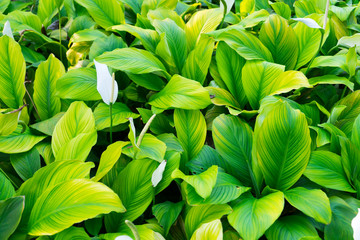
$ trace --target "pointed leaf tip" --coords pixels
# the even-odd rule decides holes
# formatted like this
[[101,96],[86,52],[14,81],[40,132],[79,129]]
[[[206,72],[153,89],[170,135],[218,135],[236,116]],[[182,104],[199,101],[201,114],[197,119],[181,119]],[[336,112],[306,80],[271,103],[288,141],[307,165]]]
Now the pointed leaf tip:
[[95,60],[94,60],[97,76],[97,89],[101,96],[103,100],[106,104],[110,105],[110,103],[115,103],[118,95],[118,85],[111,75],[106,64],[104,64],[100,63]]

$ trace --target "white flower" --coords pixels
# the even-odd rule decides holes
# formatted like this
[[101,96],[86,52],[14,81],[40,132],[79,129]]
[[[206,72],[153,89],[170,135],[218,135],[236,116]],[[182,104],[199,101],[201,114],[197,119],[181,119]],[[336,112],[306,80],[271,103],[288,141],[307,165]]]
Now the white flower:
[[164,170],[165,170],[166,164],[167,163],[166,160],[163,160],[154,172],[153,172],[151,180],[152,182],[153,187],[156,187],[158,184],[162,179]]
[[116,236],[115,240],[134,240],[132,238],[126,235],[121,235],[117,237]]
[[307,25],[308,27],[312,28],[316,28],[320,29],[323,27],[320,27],[316,21],[310,18],[293,18],[292,20],[298,21],[303,23]]
[[[227,5],[227,10],[226,14],[228,14],[231,10],[231,9],[235,2],[235,0],[225,0],[225,1]],[[224,9],[224,6],[222,1],[220,1],[220,8],[223,12]]]
[[353,229],[353,236],[354,240],[360,240],[360,209],[359,207],[357,215],[354,217],[351,223],[351,225]]
[[106,104],[110,105],[110,103],[115,103],[118,95],[118,87],[117,83],[112,77],[110,73],[106,64],[104,64],[100,63],[95,60],[94,61],[95,65],[97,74],[97,89],[101,96],[103,100]]
[[8,22],[7,20],[4,25],[3,32],[2,31],[3,35],[6,35],[12,38],[13,39],[14,39],[10,24],[9,20]]

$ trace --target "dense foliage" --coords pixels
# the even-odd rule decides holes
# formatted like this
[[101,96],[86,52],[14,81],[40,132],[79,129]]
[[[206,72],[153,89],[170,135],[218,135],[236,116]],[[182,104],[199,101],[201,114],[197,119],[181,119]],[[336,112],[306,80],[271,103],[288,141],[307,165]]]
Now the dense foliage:
[[353,239],[360,222],[353,220],[360,206],[360,76],[358,69],[360,49],[360,5],[358,0],[220,0],[207,1],[153,0],[0,0],[0,13],[0,103],[0,239],[171,239],[175,240],[266,239],[272,240],[313,239],[342,240]]

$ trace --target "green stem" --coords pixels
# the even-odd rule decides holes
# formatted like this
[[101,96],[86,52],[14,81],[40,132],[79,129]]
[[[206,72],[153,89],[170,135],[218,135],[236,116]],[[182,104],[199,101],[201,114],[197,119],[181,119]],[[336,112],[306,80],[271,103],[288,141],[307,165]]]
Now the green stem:
[[109,108],[110,118],[110,143],[112,143],[112,128],[113,124],[112,111],[113,104],[110,102]]
[[140,236],[135,225],[130,221],[129,220],[125,220],[125,222],[131,230],[134,236],[135,240],[141,240]]
[[227,11],[227,4],[225,0],[221,0],[222,4],[223,2],[224,10],[224,15],[220,24],[219,29],[221,29],[223,25],[226,15]]

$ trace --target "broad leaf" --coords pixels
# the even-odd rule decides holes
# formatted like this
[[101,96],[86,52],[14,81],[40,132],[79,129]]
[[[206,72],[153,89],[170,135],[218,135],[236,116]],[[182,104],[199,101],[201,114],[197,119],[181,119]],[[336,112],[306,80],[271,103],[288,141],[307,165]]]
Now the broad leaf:
[[96,143],[97,135],[95,128],[95,120],[91,109],[86,106],[83,102],[73,102],[67,111],[64,115],[59,121],[56,125],[53,133],[52,142],[52,149],[56,160],[65,160],[74,159],[84,161],[88,155],[92,147]]
[[81,68],[75,69],[69,71],[64,75],[60,78],[58,80],[56,84],[57,94],[60,98],[67,99],[81,100],[86,101],[90,101],[101,100],[101,96],[97,90],[97,84],[96,73],[95,69],[89,68]]
[[0,5],[0,13],[3,13],[7,8],[10,3],[11,0],[5,0],[1,2]]
[[326,151],[315,151],[311,153],[311,154],[309,163],[304,173],[304,175],[312,181],[322,186],[333,189],[342,191],[351,192],[356,192],[349,183],[346,176],[342,166],[342,158],[338,155],[334,153]]
[[196,193],[200,196],[205,199],[209,197],[211,194],[216,183],[218,171],[218,166],[213,166],[203,172],[197,175],[186,175],[178,169],[177,169],[171,174],[172,178],[180,178],[190,185],[195,189]]
[[[113,211],[118,212],[124,212],[125,209],[117,195],[110,189],[103,184],[83,179],[76,179],[63,182],[44,192],[36,202],[32,210],[29,222],[29,235],[46,235],[53,234],[65,229],[74,224],[101,214],[109,213]],[[87,211],[81,211],[85,207]]]
[[1,113],[1,109],[0,112],[0,136],[7,136],[9,135],[16,130],[18,124],[18,120],[19,112],[7,113]]
[[36,130],[49,136],[52,136],[54,129],[57,123],[62,117],[64,114],[64,112],[60,112],[51,118],[37,123],[31,125],[30,127]]
[[278,15],[273,15],[268,16],[269,17],[262,26],[259,37],[261,41],[269,50],[271,52],[274,59],[274,62],[286,66],[286,70],[290,70],[295,68],[296,63],[298,54],[298,47],[297,38],[294,31],[292,27],[289,26],[286,20]]
[[302,216],[296,215],[285,216],[280,218],[266,231],[266,235],[267,239],[272,240],[286,239],[291,240],[304,239],[308,239],[318,240],[320,239],[316,230],[312,223],[306,218]]
[[[116,126],[120,124],[128,122],[128,118],[131,117],[135,119],[139,117],[139,114],[133,113],[125,104],[118,102],[116,102],[112,107],[112,114],[113,126]],[[101,103],[95,108],[94,113],[94,114],[96,129],[98,130],[102,130],[110,127],[110,123],[109,108],[110,108],[107,104],[103,103]]]
[[221,221],[218,219],[215,220],[208,223],[202,224],[201,227],[196,230],[193,234],[191,238],[191,240],[203,240],[207,239],[218,240],[222,240],[223,238],[223,230]]
[[73,239],[78,239],[89,240],[91,239],[85,231],[84,228],[72,227],[69,228],[64,230],[56,235],[55,240],[65,240],[69,238],[70,237]]
[[94,181],[98,181],[107,174],[116,163],[117,161],[120,157],[122,150],[122,148],[129,142],[127,142],[118,141],[108,146],[106,150],[102,153],[100,160],[99,167],[98,167],[96,175],[91,179]]
[[140,160],[133,160],[120,172],[113,184],[112,188],[119,196],[126,209],[126,212],[121,214],[111,214],[105,217],[105,224],[108,231],[115,232],[123,228],[127,228],[124,222],[126,220],[134,221],[136,219],[145,211],[152,201],[154,194],[154,190],[151,183],[151,177],[154,170],[156,169],[157,165],[155,161],[148,159],[142,159]]
[[[313,218],[320,223],[329,224],[331,220],[331,214],[330,203],[328,198],[324,192],[319,189],[315,189],[309,190],[302,187],[298,187],[293,189],[288,190],[284,193],[286,199],[290,204],[304,213],[309,216]],[[313,200],[316,199],[316,201]]]
[[92,61],[98,56],[106,52],[109,52],[119,48],[123,48],[127,47],[126,43],[121,39],[123,38],[118,37],[113,34],[109,35],[111,36],[106,36],[101,38],[97,38],[93,43],[90,48],[89,55],[89,60]]
[[152,207],[152,211],[154,215],[159,222],[160,225],[164,227],[165,233],[165,235],[167,235],[170,229],[170,228],[174,223],[180,214],[182,210],[184,205],[183,201],[177,203],[173,203],[168,201],[166,202],[155,205]]
[[221,218],[222,216],[230,214],[232,210],[230,206],[225,204],[222,205],[206,205],[191,207],[189,211],[187,212],[185,220],[185,227],[186,235],[187,235],[189,239],[197,229],[201,227],[202,224],[208,223]]
[[166,109],[171,108],[194,109],[202,109],[206,107],[211,103],[208,91],[204,88],[203,88],[199,82],[185,78],[179,75],[174,75],[166,86],[158,93],[150,98],[149,104],[158,108]]
[[2,201],[0,201],[0,231],[2,239],[8,239],[11,235],[16,229],[20,221],[24,207],[25,201],[23,196],[18,197],[10,198],[9,199]]
[[226,169],[228,172],[237,178],[246,186],[251,186],[253,180],[251,176],[252,166],[251,154],[252,148],[252,142],[253,138],[252,134],[252,130],[249,125],[244,122],[239,118],[234,116],[226,115],[219,115],[213,122],[213,134],[214,144],[218,153],[221,155],[228,166]]
[[34,102],[37,107],[39,115],[41,120],[45,120],[50,118],[54,116],[61,111],[61,105],[60,98],[56,94],[56,83],[59,78],[65,73],[65,69],[61,61],[56,58],[52,53],[46,61],[41,63],[38,67],[35,75],[34,88]]
[[3,102],[10,108],[16,109],[23,105],[23,98],[25,94],[25,84],[24,86],[26,66],[24,58],[21,52],[20,45],[11,38],[7,36],[2,36],[0,39],[0,56],[2,56],[0,60],[0,68],[2,72],[0,76],[0,82],[1,88],[0,97]]
[[160,75],[168,78],[169,76],[164,66],[159,59],[149,52],[144,50],[133,48],[120,48],[122,49],[117,49],[113,51],[105,53],[97,57],[96,60],[97,61],[115,69],[136,74],[142,74],[154,72],[159,72]]
[[32,148],[29,152],[16,154],[11,154],[10,159],[11,163],[17,173],[24,181],[32,177],[35,172],[40,169],[41,165],[40,159],[40,155],[36,148]]
[[15,153],[19,153],[26,152],[33,148],[34,144],[35,145],[41,141],[45,138],[47,137],[43,136],[37,136],[32,134],[29,128],[28,128],[23,132],[22,133],[22,128],[19,124],[14,132],[7,136],[0,136],[0,152],[11,154]]
[[47,27],[51,22],[51,20],[60,9],[62,4],[63,4],[64,0],[39,0],[38,9],[37,15],[38,15],[45,27]]
[[250,195],[243,197],[241,201],[233,207],[233,211],[228,217],[229,223],[235,228],[242,238],[252,240],[259,239],[265,232],[279,217],[284,207],[284,194],[281,192],[275,192],[258,199],[255,198]]
[[267,185],[274,189],[285,190],[291,187],[301,176],[305,170],[310,157],[311,145],[311,140],[307,122],[305,115],[298,110],[292,109],[288,103],[278,102],[267,115],[259,128],[255,128],[256,146],[256,154],[259,166],[264,176],[265,181]]
[[216,59],[219,73],[221,77],[227,88],[237,101],[242,108],[247,102],[246,96],[244,93],[242,78],[242,68],[245,63],[245,59],[240,56],[235,50],[230,47],[224,42],[219,42],[216,52]]
[[219,9],[210,9],[201,11],[195,13],[187,23],[185,29],[187,45],[188,50],[191,51],[197,44],[201,38],[201,34],[210,32],[216,29],[216,28],[220,23],[222,19],[222,11]]
[[122,4],[119,2],[121,1],[113,0],[104,1],[100,0],[74,0],[85,8],[86,8],[89,13],[95,21],[98,24],[105,29],[114,25],[125,23],[125,18]]
[[174,122],[177,134],[178,139],[184,151],[181,162],[180,167],[181,170],[184,170],[185,164],[192,159],[199,153],[205,142],[207,130],[206,129],[206,124],[205,119],[201,112],[196,110],[188,110],[176,109],[174,113]]
[[15,190],[12,184],[8,178],[1,172],[0,173],[0,185],[1,189],[0,196],[0,200],[4,200],[7,199],[11,197],[15,194]]
[[324,76],[314,77],[309,79],[309,84],[315,86],[313,85],[322,84],[342,84],[346,86],[353,91],[354,89],[354,83],[350,81],[346,78],[345,77],[341,77],[334,75],[322,75]]

